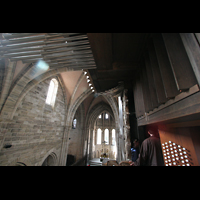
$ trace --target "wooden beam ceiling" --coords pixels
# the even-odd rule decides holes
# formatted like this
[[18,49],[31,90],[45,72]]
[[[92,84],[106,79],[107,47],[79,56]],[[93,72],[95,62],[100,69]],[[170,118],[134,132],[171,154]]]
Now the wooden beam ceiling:
[[95,86],[98,92],[103,92],[103,91],[111,89],[111,87],[116,87],[120,81],[129,81],[134,78],[135,72],[141,65],[140,62],[141,56],[146,43],[147,37],[148,39],[149,34],[139,33],[87,33],[90,44],[94,57],[95,62],[97,67],[95,70],[89,70],[93,80],[94,80]]
[[88,39],[87,34],[81,33],[15,33],[9,34],[5,33],[7,34],[3,34],[4,40],[0,40],[0,59],[4,58],[8,58],[12,61],[22,60],[23,63],[35,63],[39,60],[44,60],[49,66],[49,68],[67,67],[71,70],[91,69],[95,69],[96,67],[91,49],[89,43]]

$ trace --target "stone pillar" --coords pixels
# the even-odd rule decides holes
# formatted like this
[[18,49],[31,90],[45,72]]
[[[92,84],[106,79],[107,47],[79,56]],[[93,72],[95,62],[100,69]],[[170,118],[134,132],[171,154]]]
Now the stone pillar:
[[124,138],[125,142],[124,140],[125,152],[125,158],[126,160],[129,159],[131,160],[131,146],[130,135],[130,131],[129,114],[128,102],[127,91],[129,90],[124,90],[123,97],[123,121],[124,127],[123,125],[124,129]]
[[94,141],[94,145],[96,145],[97,141],[96,142],[97,138],[97,129],[95,128],[93,132]]
[[94,129],[90,129],[90,131],[89,129],[90,133],[89,136],[90,134],[89,143],[90,143],[89,148],[89,160],[93,159],[92,158],[92,154],[93,152],[92,151],[93,147],[92,149],[93,145],[93,133]]
[[121,140],[120,129],[118,128],[116,128],[116,142],[117,150],[116,155],[116,159],[119,163],[121,160]]
[[73,126],[66,126],[64,130],[62,141],[62,143],[60,155],[59,165],[62,166],[66,166],[67,156],[68,151],[69,139],[69,134],[72,127]]
[[102,129],[101,138],[101,144],[104,140],[104,133],[105,129],[102,128],[101,131]]
[[89,143],[89,128],[86,128],[86,135],[85,139],[86,143],[86,154],[87,158],[86,160],[88,163],[89,157],[89,148],[90,150]]

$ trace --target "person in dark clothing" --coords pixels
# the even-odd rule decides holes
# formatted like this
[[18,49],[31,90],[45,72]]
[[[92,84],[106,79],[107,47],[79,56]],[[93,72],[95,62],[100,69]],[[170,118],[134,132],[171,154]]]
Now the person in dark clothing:
[[131,154],[132,156],[131,157],[133,162],[134,162],[138,159],[139,153],[139,143],[138,139],[135,139],[133,143],[133,148],[131,148]]
[[164,166],[164,162],[162,152],[159,136],[158,131],[153,129],[149,129],[147,133],[151,136],[150,137],[144,140],[141,146],[140,155],[138,159],[130,164],[132,166]]

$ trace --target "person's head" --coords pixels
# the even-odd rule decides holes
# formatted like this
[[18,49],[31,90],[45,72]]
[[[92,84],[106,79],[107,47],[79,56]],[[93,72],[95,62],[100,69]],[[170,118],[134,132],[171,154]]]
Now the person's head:
[[135,139],[133,143],[133,147],[135,148],[139,147],[139,140],[137,139]]
[[157,127],[153,126],[152,126],[148,128],[148,132],[149,136],[159,137],[158,131]]

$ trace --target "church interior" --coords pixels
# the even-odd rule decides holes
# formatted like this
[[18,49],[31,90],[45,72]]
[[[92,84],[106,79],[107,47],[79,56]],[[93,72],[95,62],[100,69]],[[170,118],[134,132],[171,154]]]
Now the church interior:
[[114,166],[130,165],[126,163],[131,160],[131,152],[135,138],[141,144],[148,136],[148,126],[157,127],[165,166],[199,166],[200,160],[200,33],[194,33],[0,33],[0,166],[92,166],[92,161],[99,160],[93,166],[107,165]]

